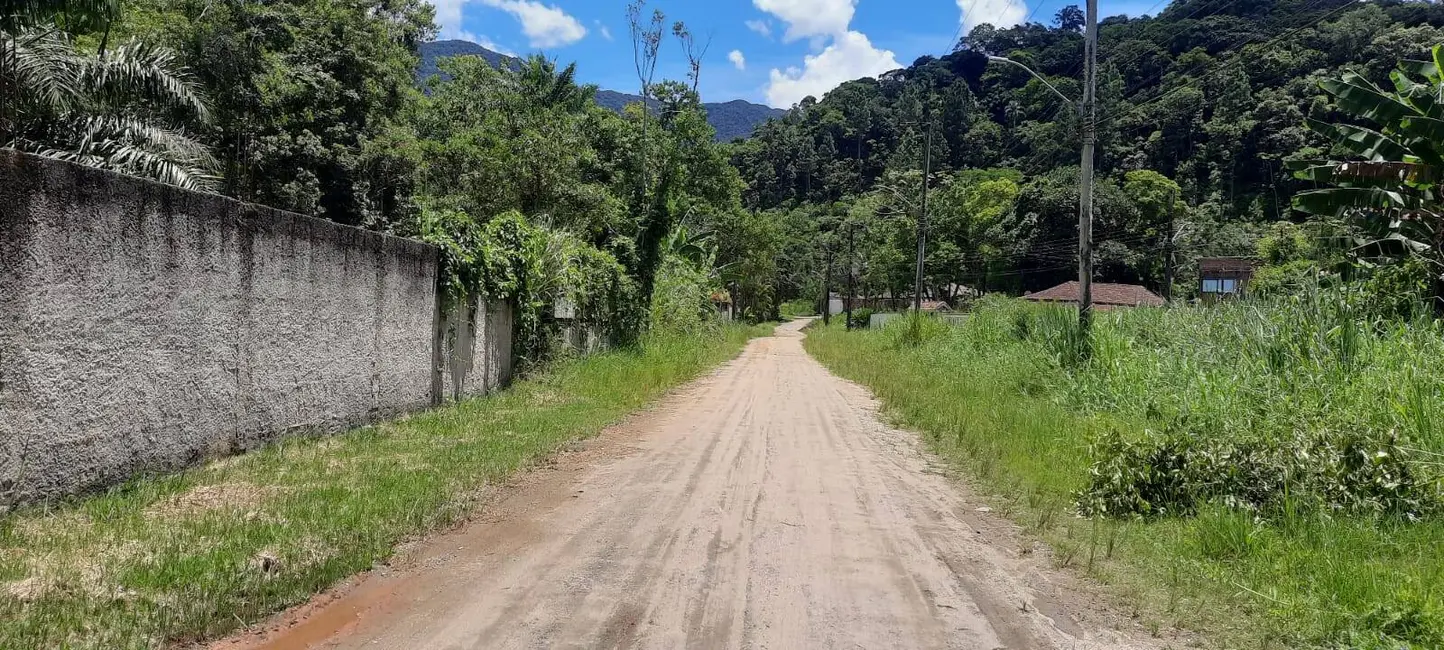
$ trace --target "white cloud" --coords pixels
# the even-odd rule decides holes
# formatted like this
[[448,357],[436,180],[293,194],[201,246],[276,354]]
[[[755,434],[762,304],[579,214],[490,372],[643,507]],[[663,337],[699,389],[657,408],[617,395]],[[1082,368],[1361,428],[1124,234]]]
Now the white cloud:
[[744,23],[748,29],[764,37],[771,38],[771,29],[769,23],[764,20],[748,20]]
[[612,34],[607,26],[598,21],[597,24],[600,34],[605,40],[609,41],[613,41],[614,39]]
[[728,55],[728,60],[739,70],[746,70],[746,62],[744,54],[739,50],[733,50]]
[[986,23],[998,27],[1008,27],[1021,24],[1027,15],[1027,4],[1022,0],[955,0],[961,12],[960,19],[963,33],[967,34],[976,26]]
[[840,36],[846,32],[854,13],[856,0],[753,0],[754,7],[775,16],[787,24],[784,41],[791,42],[804,38],[830,36]]
[[[523,33],[529,38],[531,46],[541,48],[565,46],[577,42],[586,36],[587,30],[580,22],[557,6],[549,6],[534,0],[479,0],[485,5],[502,10],[513,15],[521,24]],[[456,0],[442,0],[450,3]]]
[[447,30],[443,30],[442,37],[448,39],[454,39],[472,42],[492,51],[507,56],[516,57],[520,56],[516,52],[504,46],[497,43],[486,36],[478,34],[462,29],[453,29]]
[[435,8],[435,20],[440,27],[440,38],[445,39],[453,39],[460,38],[466,40],[471,40],[469,32],[465,32],[462,28],[462,8],[467,0],[430,0]]
[[475,35],[465,40],[470,40],[487,49],[497,53],[512,57],[520,56],[514,51],[493,41],[484,35]]
[[806,56],[803,68],[791,67],[784,71],[773,68],[770,73],[770,83],[766,93],[768,102],[771,106],[783,108],[790,107],[809,95],[820,99],[824,94],[846,81],[862,77],[875,76],[901,67],[893,52],[874,47],[863,33],[847,30],[818,54]]

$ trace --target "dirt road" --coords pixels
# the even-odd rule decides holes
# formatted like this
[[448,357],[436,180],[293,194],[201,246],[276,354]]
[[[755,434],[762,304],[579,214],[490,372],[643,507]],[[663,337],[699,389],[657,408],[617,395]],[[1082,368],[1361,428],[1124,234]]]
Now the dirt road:
[[666,399],[660,406],[520,480],[477,523],[424,544],[400,569],[370,576],[337,598],[288,615],[266,633],[233,640],[220,647],[291,648],[307,647],[441,649],[573,647],[710,648],[1141,648],[1144,644],[1107,629],[1106,620],[1035,555],[1024,554],[1011,526],[977,510],[983,503],[930,468],[913,435],[880,425],[866,390],[832,376],[802,350],[799,322],[781,326],[774,337],[754,340],[740,358]]

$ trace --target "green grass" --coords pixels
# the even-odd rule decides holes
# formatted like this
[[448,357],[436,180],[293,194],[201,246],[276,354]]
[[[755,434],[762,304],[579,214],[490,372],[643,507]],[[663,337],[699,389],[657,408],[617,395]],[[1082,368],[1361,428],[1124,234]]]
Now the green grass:
[[1070,316],[1045,313],[1011,302],[986,302],[961,328],[926,322],[897,322],[882,331],[845,331],[840,327],[811,329],[805,347],[834,372],[872,388],[898,424],[920,431],[933,449],[995,498],[999,509],[1051,544],[1055,564],[1081,570],[1104,584],[1119,603],[1161,634],[1173,627],[1197,630],[1210,648],[1444,648],[1444,523],[1435,512],[1418,521],[1330,510],[1288,494],[1277,512],[1248,511],[1207,502],[1190,517],[1083,518],[1076,516],[1076,496],[1093,482],[1094,441],[1106,433],[1146,440],[1161,428],[1186,426],[1187,435],[1222,438],[1286,434],[1301,427],[1329,431],[1398,431],[1410,446],[1438,454],[1441,440],[1444,335],[1436,324],[1364,324],[1354,330],[1307,299],[1279,305],[1233,305],[1215,309],[1145,310],[1099,315],[1091,356],[1077,354],[1077,339],[1059,331]]
[[779,310],[782,318],[786,320],[798,317],[813,316],[818,315],[818,311],[817,306],[814,300],[804,299],[791,300],[780,305]]
[[156,648],[179,642],[218,637],[306,599],[340,580],[388,559],[399,542],[455,524],[472,513],[485,489],[573,440],[588,437],[710,367],[736,355],[747,339],[770,332],[770,327],[730,327],[705,337],[652,339],[634,351],[615,351],[569,362],[500,393],[333,437],[291,440],[174,475],[138,479],[108,491],[56,505],[29,508],[0,518],[0,648]]

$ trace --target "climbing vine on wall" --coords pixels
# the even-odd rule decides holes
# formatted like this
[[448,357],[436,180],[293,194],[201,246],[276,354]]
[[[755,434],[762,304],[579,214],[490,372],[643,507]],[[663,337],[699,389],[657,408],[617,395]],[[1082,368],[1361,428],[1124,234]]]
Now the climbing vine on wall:
[[459,210],[423,210],[418,236],[441,249],[440,270],[445,309],[473,297],[481,301],[504,301],[515,307],[513,346],[518,368],[524,371],[550,359],[558,348],[558,327],[552,311],[560,298],[575,306],[577,320],[583,325],[600,328],[614,343],[632,340],[643,325],[636,284],[612,255],[596,248],[567,233],[548,230],[532,224],[517,211],[506,212],[482,223]]

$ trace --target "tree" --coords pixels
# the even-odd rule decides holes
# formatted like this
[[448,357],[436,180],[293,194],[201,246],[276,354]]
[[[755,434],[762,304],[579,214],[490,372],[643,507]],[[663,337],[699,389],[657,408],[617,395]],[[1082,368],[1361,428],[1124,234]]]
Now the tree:
[[1311,119],[1308,126],[1329,139],[1337,151],[1358,159],[1295,162],[1298,178],[1332,186],[1298,193],[1293,207],[1311,215],[1342,217],[1356,222],[1375,235],[1357,248],[1360,255],[1386,257],[1416,256],[1430,266],[1436,310],[1444,314],[1444,210],[1439,199],[1444,170],[1444,100],[1444,46],[1434,46],[1431,62],[1403,62],[1391,77],[1396,90],[1386,92],[1355,72],[1321,83],[1341,113],[1352,121],[1331,123]]
[[169,50],[135,40],[88,55],[76,49],[69,30],[109,28],[119,12],[115,2],[58,3],[47,0],[28,0],[0,15],[0,146],[149,178],[191,189],[211,189],[214,161],[207,149],[184,129],[183,121],[204,122],[209,113],[195,83]]
[[406,133],[405,119],[419,97],[415,77],[418,44],[435,34],[432,6],[419,0],[277,0],[269,3],[246,0],[157,0],[136,5],[116,29],[148,41],[165,42],[176,50],[179,61],[192,70],[204,93],[215,99],[213,119],[201,135],[221,159],[222,192],[235,197],[350,224],[388,230],[414,218],[413,175],[417,154]]
[[1080,31],[1086,24],[1086,16],[1082,10],[1076,5],[1069,5],[1062,8],[1055,14],[1054,23],[1059,30],[1075,32]]

